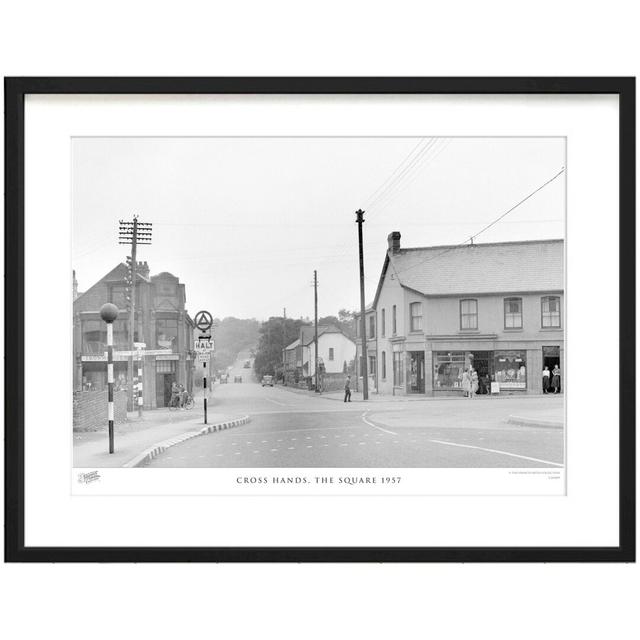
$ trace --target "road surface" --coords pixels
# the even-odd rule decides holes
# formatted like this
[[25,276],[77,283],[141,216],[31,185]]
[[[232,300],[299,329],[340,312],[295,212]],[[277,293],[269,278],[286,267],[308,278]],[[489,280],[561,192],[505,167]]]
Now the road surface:
[[[250,415],[252,422],[240,427],[196,438],[171,448],[146,465],[150,467],[261,467],[266,468],[289,467],[430,467],[509,468],[532,467],[559,468],[563,467],[564,437],[562,429],[511,425],[506,423],[507,416],[520,412],[544,414],[551,406],[559,407],[563,400],[558,397],[526,398],[493,398],[479,397],[473,400],[458,398],[404,402],[344,403],[286,389],[280,386],[263,388],[252,376],[252,370],[243,368],[245,359],[240,358],[231,371],[228,384],[215,384],[212,390],[211,411],[237,415]],[[242,383],[233,383],[235,375],[242,375]]]

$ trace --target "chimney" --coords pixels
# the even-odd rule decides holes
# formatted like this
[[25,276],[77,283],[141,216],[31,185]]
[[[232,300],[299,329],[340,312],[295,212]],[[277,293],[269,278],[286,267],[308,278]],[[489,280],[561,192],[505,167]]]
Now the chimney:
[[395,231],[390,233],[388,237],[388,247],[390,252],[394,254],[398,253],[400,250],[400,241],[401,235],[399,231]]
[[137,265],[137,273],[147,279],[149,279],[150,272],[149,267],[147,261],[143,261],[145,262],[138,262]]

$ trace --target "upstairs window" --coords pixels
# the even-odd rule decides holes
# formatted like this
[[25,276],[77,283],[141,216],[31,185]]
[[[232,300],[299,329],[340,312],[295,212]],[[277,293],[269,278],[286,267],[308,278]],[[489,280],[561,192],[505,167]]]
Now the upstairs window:
[[394,336],[397,334],[397,320],[396,305],[393,305],[392,310],[392,332]]
[[414,302],[410,304],[410,330],[413,332],[422,330],[422,302]]
[[460,301],[460,326],[461,330],[474,330],[478,328],[478,316],[477,299],[464,299]]
[[381,336],[385,338],[386,332],[386,315],[384,307],[381,311]]
[[506,298],[504,301],[504,329],[518,329],[522,328],[522,298]]
[[329,360],[332,361],[334,360],[334,348],[329,348]]
[[376,316],[372,315],[369,318],[369,338],[371,339],[375,338],[375,317]]
[[560,305],[560,296],[547,296],[541,298],[542,324],[542,328],[558,328],[561,326]]

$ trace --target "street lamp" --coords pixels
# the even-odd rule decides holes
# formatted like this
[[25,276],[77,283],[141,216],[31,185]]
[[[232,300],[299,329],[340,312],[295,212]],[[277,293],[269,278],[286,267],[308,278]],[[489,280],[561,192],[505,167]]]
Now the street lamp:
[[108,422],[109,444],[109,453],[114,454],[114,417],[113,394],[114,373],[113,366],[113,322],[117,319],[119,311],[117,307],[111,303],[105,303],[100,310],[100,315],[102,319],[107,325],[107,370],[108,392]]

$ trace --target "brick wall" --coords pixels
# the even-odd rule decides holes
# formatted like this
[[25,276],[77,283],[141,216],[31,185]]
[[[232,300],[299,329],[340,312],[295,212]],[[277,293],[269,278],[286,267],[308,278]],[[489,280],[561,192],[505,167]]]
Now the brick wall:
[[[103,391],[79,391],[73,393],[73,431],[96,431],[108,428],[108,411],[107,390]],[[114,396],[114,422],[117,424],[127,421],[127,391],[115,391]]]

